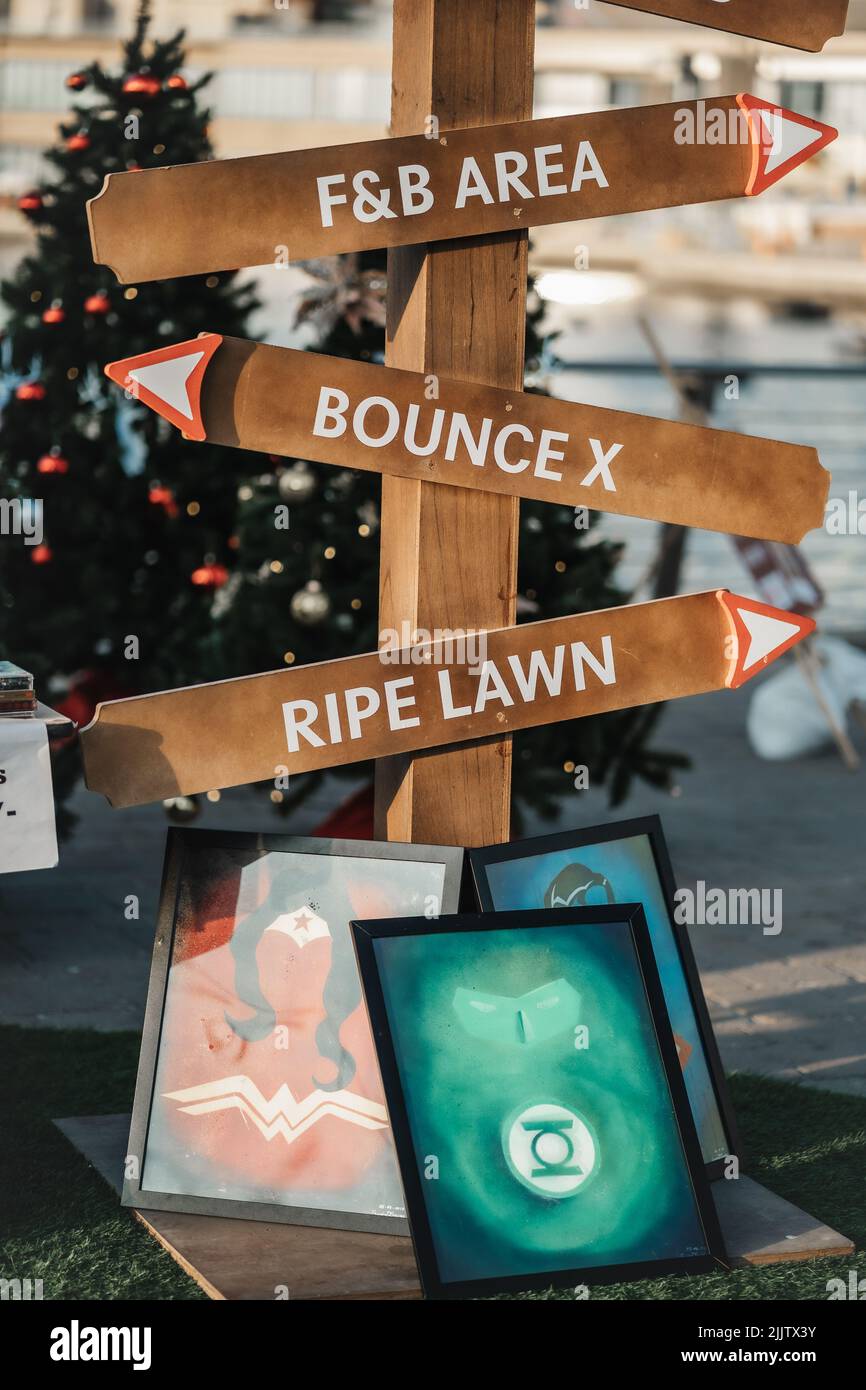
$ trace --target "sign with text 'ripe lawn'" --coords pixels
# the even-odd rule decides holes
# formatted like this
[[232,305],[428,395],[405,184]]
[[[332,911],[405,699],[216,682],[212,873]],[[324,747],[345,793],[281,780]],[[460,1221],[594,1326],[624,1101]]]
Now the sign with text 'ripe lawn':
[[87,204],[94,259],[111,267],[122,283],[206,273],[354,251],[473,236],[580,219],[745,196],[762,191],[836,138],[835,129],[742,93],[713,99],[464,129],[309,150],[108,175],[102,192]]
[[790,543],[822,523],[829,482],[815,449],[518,392],[205,333],[199,338],[107,365],[106,374],[193,439],[370,471]]
[[87,785],[120,807],[510,733],[525,728],[740,685],[814,630],[814,621],[719,590],[494,630],[468,643],[454,633],[427,643],[101,704],[80,737]]

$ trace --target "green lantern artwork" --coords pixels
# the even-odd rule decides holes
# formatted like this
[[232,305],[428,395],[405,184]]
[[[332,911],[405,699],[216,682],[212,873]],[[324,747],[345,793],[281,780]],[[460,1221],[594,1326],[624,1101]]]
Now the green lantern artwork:
[[419,931],[416,921],[354,922],[353,932],[395,1140],[422,1283],[427,1296],[446,1297],[710,1269],[721,1252],[721,1238],[641,906],[634,904],[443,918]]

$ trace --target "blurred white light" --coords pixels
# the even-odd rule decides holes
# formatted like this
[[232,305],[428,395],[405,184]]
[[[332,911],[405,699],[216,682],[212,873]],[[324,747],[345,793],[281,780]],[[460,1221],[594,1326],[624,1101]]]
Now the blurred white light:
[[716,81],[720,78],[722,70],[722,62],[716,53],[704,51],[696,53],[691,57],[690,64],[694,76],[701,81],[712,82]]
[[760,77],[769,81],[811,81],[818,82],[847,81],[851,82],[862,81],[866,78],[866,57],[855,55],[823,55],[785,55],[781,57],[762,57],[758,60],[757,72]]
[[546,272],[540,275],[536,282],[536,291],[543,300],[569,306],[593,306],[625,301],[635,297],[638,292],[635,278],[631,275],[618,272],[603,272],[562,270]]

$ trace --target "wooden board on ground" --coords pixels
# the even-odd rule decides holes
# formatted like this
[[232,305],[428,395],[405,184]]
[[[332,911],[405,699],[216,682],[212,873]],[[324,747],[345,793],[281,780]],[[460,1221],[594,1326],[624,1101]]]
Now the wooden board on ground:
[[[421,1297],[412,1244],[409,1238],[178,1213],[135,1211],[134,1215],[210,1298],[220,1300],[276,1300],[283,1289],[290,1299],[400,1299]],[[122,1188],[124,1158],[127,1151],[130,1123],[129,1114],[61,1119],[55,1124],[119,1195]]]
[[[287,1288],[290,1299],[343,1300],[408,1299],[421,1297],[411,1242],[407,1237],[380,1236],[223,1218],[136,1211],[137,1218],[213,1300],[273,1300],[279,1287]],[[730,1264],[741,1267],[853,1254],[853,1242],[746,1176],[735,1181],[718,1180],[712,1187]],[[130,1121],[128,1114],[60,1119],[54,1123],[119,1196]]]
[[847,1255],[853,1253],[853,1242],[747,1176],[742,1176],[736,1181],[719,1180],[711,1186],[730,1261],[733,1265],[744,1266],[776,1264],[784,1261]]

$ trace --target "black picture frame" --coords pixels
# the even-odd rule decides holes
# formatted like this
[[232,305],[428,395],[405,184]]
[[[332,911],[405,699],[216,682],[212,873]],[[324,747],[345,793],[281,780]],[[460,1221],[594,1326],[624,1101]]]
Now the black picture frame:
[[352,922],[352,933],[388,1106],[406,1200],[410,1228],[424,1296],[429,1299],[460,1299],[584,1284],[597,1285],[676,1274],[696,1274],[714,1271],[726,1260],[723,1239],[684,1082],[643,910],[641,904],[617,904],[586,908],[526,910],[442,917],[428,928],[432,934],[505,930],[514,928],[538,930],[566,925],[589,932],[601,923],[617,923],[629,931],[646,996],[698,1217],[704,1233],[707,1250],[705,1254],[584,1269],[579,1266],[562,1270],[446,1282],[441,1277],[420,1173],[421,1161],[412,1136],[404,1083],[395,1049],[375,949],[377,939],[421,934],[412,919]]
[[[458,909],[466,855],[462,848],[229,831],[174,828],[168,830],[156,929],[127,1154],[137,1159],[136,1175],[123,1178],[122,1205],[139,1209],[212,1215],[381,1234],[408,1235],[408,1223],[406,1217],[351,1212],[256,1201],[155,1191],[141,1187],[162,1036],[165,1002],[174,945],[178,897],[184,873],[184,860],[187,849],[228,849],[265,855],[273,852],[441,864],[444,870],[441,910],[449,913]],[[421,919],[429,925],[435,919]]]
[[[466,850],[478,903],[483,913],[496,910],[486,870],[490,864],[642,836],[648,838],[673,934],[689,993],[709,1075],[731,1155],[743,1160],[742,1146],[735,1115],[696,962],[687,930],[675,917],[675,879],[661,820],[658,814],[558,832],[548,835]],[[709,1177],[714,1180],[724,1176],[726,1159],[719,1158],[706,1164]]]

